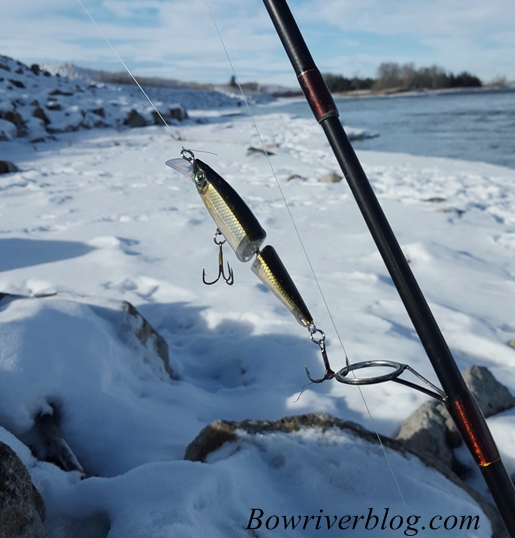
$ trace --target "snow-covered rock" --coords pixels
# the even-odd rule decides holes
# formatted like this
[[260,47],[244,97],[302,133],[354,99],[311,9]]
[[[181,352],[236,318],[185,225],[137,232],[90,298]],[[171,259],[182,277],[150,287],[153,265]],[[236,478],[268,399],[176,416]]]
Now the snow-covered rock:
[[[133,126],[135,121],[140,126],[162,123],[153,107],[136,85],[109,84],[93,81],[88,71],[79,68],[53,69],[53,73],[36,65],[29,66],[0,54],[0,141],[11,140],[16,137],[28,136],[31,141],[41,141],[61,133],[103,127],[119,128],[124,125]],[[174,124],[188,119],[187,108],[203,109],[241,104],[241,98],[213,90],[178,87],[146,87],[146,92],[168,124]]]

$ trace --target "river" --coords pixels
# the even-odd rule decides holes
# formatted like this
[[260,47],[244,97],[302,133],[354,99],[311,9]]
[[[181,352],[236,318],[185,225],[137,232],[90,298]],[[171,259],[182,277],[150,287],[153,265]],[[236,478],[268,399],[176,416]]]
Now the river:
[[[391,152],[401,152],[418,155],[455,158],[471,161],[481,161],[515,169],[515,89],[500,89],[496,90],[475,90],[452,92],[427,92],[405,95],[353,97],[336,97],[336,101],[343,124],[364,129],[379,136],[353,142],[354,148]],[[255,113],[262,114],[271,110],[287,112],[300,117],[308,117],[312,114],[304,100],[284,99],[269,105],[254,107]]]

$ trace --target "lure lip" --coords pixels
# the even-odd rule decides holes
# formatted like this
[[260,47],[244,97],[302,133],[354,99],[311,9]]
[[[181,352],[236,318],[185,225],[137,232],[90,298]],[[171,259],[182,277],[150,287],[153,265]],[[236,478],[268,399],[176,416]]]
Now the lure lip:
[[171,168],[177,171],[189,179],[190,181],[195,182],[194,180],[195,174],[194,176],[193,164],[187,160],[183,158],[178,158],[174,159],[166,160],[165,164]]

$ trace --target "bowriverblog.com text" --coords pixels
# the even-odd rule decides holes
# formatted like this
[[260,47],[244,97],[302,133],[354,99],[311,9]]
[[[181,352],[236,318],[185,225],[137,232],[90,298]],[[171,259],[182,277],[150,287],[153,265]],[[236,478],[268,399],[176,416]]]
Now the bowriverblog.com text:
[[385,508],[378,511],[368,507],[368,513],[360,515],[326,515],[321,508],[318,515],[283,515],[267,514],[261,508],[252,508],[246,529],[266,531],[293,530],[304,531],[337,529],[342,531],[363,530],[378,530],[402,532],[406,536],[416,536],[419,531],[479,530],[480,526],[480,515],[435,515],[429,518],[416,515],[403,516],[390,513],[390,508]]

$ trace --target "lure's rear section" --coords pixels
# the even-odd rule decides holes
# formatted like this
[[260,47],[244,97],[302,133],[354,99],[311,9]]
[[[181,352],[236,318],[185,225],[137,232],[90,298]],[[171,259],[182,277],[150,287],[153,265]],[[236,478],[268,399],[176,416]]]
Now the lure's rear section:
[[306,305],[294,283],[274,248],[268,245],[257,255],[251,269],[266,286],[286,307],[294,316],[301,325],[308,327],[313,324],[313,319]]

